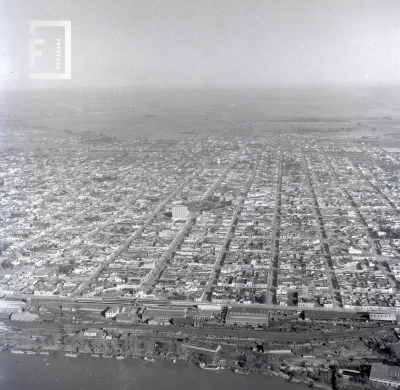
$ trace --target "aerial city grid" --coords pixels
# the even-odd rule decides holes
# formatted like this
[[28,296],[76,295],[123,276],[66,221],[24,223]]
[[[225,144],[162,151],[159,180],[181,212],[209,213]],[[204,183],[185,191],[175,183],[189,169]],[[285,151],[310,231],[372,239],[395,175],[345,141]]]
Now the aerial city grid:
[[[381,146],[375,128],[368,122],[233,122],[210,135],[186,134],[182,139],[150,140],[145,137],[125,142],[96,132],[77,133],[67,131],[55,138],[52,147],[20,150],[9,149],[1,156],[2,174],[1,182],[2,236],[1,312],[5,323],[25,323],[13,329],[17,336],[3,332],[2,345],[22,354],[24,349],[59,350],[72,357],[82,352],[123,357],[144,352],[134,342],[127,350],[115,344],[93,344],[93,340],[126,336],[180,340],[179,348],[148,348],[144,358],[193,359],[211,370],[231,365],[239,374],[254,370],[253,361],[231,360],[232,349],[256,350],[257,370],[275,371],[269,366],[272,356],[283,354],[294,365],[298,356],[303,356],[302,369],[317,357],[333,358],[322,340],[333,336],[334,347],[347,363],[356,359],[382,361],[370,347],[374,341],[389,354],[397,351],[392,347],[393,327],[400,313],[399,280],[400,228],[398,174],[400,147]],[[304,380],[310,383],[328,381],[326,369],[321,368],[317,376]],[[387,323],[379,341],[371,337],[370,328],[379,329]],[[32,330],[36,328],[45,334],[40,341],[32,342]],[[46,130],[38,127],[34,137],[44,137]],[[356,376],[365,377],[365,372],[357,371]],[[67,153],[72,144],[75,153]]]
[[304,390],[311,387],[329,390],[400,390],[400,67],[399,0],[111,0],[13,0],[0,3],[0,101],[0,390]]

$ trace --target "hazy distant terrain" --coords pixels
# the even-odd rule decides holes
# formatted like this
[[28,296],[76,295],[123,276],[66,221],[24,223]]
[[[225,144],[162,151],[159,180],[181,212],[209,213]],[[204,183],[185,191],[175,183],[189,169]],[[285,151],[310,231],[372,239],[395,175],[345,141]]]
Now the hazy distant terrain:
[[400,90],[393,88],[349,89],[317,89],[204,90],[94,90],[55,92],[57,91],[15,91],[4,93],[1,99],[0,129],[1,133],[0,141],[3,148],[12,147],[34,148],[43,146],[43,141],[50,142],[54,138],[62,138],[68,140],[62,143],[63,147],[73,147],[74,142],[68,142],[69,138],[75,138],[85,132],[92,132],[121,140],[130,140],[142,137],[153,139],[182,139],[195,134],[212,135],[219,132],[233,122],[239,130],[241,122],[252,123],[258,128],[264,131],[277,131],[290,132],[294,121],[304,131],[311,131],[315,129],[332,133],[332,129],[336,131],[343,129],[380,131],[381,135],[400,133]]

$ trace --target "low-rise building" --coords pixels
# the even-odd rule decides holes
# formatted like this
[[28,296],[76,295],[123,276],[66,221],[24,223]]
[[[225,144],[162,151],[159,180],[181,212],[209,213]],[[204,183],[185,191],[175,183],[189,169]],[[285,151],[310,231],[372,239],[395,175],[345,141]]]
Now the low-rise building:
[[108,308],[105,313],[105,317],[108,319],[111,319],[116,317],[120,312],[120,310],[118,306],[113,306],[109,308]]
[[14,321],[35,321],[39,319],[39,316],[36,314],[31,313],[27,312],[23,312],[21,313],[13,313],[11,316],[11,320]]
[[95,328],[89,328],[84,331],[83,336],[89,338],[97,338],[102,337],[103,333],[104,332],[100,330]]
[[369,380],[375,382],[380,383],[391,386],[396,387],[400,386],[400,367],[390,366],[382,364],[372,364]]
[[168,321],[173,318],[186,318],[187,312],[187,308],[166,308],[150,307],[152,308],[147,308],[145,312],[143,313],[142,318],[145,321],[151,319],[156,319],[164,321]]
[[249,325],[256,326],[260,325],[267,324],[268,320],[267,318],[268,310],[264,309],[255,308],[247,306],[243,307],[232,307],[228,312],[226,319],[226,324]]
[[25,305],[25,303],[16,301],[4,301],[0,300],[0,312],[4,312],[13,313],[11,312],[19,313],[23,310],[22,309]]
[[373,321],[389,321],[393,322],[396,321],[396,316],[394,312],[370,312],[369,315],[370,320]]

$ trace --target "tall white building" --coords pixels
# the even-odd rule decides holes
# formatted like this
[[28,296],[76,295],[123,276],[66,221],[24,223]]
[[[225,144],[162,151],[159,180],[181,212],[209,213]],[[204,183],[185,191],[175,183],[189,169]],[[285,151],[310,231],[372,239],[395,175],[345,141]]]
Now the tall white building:
[[189,215],[189,211],[187,207],[183,205],[173,205],[172,208],[172,219],[177,220],[183,219],[187,219]]

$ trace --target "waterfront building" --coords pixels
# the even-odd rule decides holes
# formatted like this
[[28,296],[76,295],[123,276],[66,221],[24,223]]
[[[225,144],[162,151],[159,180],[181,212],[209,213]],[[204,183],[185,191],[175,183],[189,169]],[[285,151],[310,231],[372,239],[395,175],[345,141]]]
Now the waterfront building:
[[396,387],[400,386],[400,367],[391,366],[382,364],[373,364],[371,368],[370,378],[369,379],[374,382],[380,383],[391,386]]

